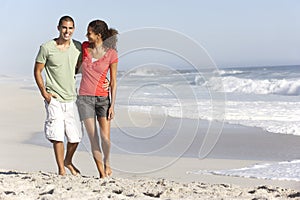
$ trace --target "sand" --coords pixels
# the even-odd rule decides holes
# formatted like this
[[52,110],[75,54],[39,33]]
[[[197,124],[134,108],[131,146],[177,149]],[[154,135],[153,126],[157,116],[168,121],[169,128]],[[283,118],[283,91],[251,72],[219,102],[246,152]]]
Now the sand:
[[284,199],[293,198],[299,195],[297,192],[290,189],[282,189],[277,187],[263,186],[248,188],[243,188],[235,185],[223,184],[211,184],[199,182],[183,183],[171,181],[164,179],[157,179],[149,178],[137,179],[113,178],[101,179],[93,177],[68,175],[66,176],[58,176],[54,173],[44,172],[29,173],[25,172],[9,171],[0,170],[0,199],[194,199],[275,199]]
[[[243,167],[260,162],[299,158],[299,152],[297,147],[288,151],[288,146],[299,142],[297,137],[286,137],[277,134],[263,135],[258,130],[244,127],[227,126],[214,149],[204,160],[192,156],[200,149],[194,144],[201,140],[201,136],[195,138],[194,142],[182,156],[172,156],[173,146],[164,155],[162,151],[152,155],[141,155],[114,151],[111,156],[112,165],[114,172],[112,177],[103,180],[99,178],[90,154],[83,146],[75,154],[74,163],[81,171],[81,176],[58,176],[52,148],[50,144],[40,145],[31,141],[37,137],[43,138],[43,124],[45,116],[43,101],[38,92],[20,82],[8,80],[0,82],[0,89],[4,95],[1,99],[0,110],[1,114],[0,119],[0,199],[300,199],[300,182],[294,181],[283,181],[220,176],[205,174],[198,175],[187,173],[188,171],[207,170],[230,169]],[[124,110],[120,109],[118,113],[118,121],[127,121],[122,118]],[[126,140],[114,141],[115,143],[121,146],[126,144]],[[249,138],[247,134],[254,132],[253,137]],[[118,130],[115,125],[111,130],[117,132]],[[144,146],[146,150],[152,149],[150,146]],[[261,141],[269,141],[267,144]]]

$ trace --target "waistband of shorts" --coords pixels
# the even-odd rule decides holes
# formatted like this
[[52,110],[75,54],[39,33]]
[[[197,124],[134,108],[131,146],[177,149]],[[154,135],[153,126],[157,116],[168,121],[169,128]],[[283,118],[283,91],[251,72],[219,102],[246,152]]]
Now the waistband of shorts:
[[95,97],[100,97],[104,98],[105,97],[110,97],[108,96],[99,96],[85,95],[78,95],[77,98],[80,98],[78,97],[82,98],[82,97],[86,98]]
[[77,99],[95,99],[99,98],[104,99],[109,99],[109,96],[97,96],[83,95],[78,95]]

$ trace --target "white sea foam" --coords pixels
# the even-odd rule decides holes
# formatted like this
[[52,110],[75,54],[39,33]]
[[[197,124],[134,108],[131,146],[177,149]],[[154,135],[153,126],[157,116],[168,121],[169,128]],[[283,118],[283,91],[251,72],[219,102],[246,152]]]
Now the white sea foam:
[[[203,85],[208,87],[216,91],[223,91],[229,93],[241,93],[252,94],[250,93],[259,94],[269,94],[288,95],[292,95],[296,96],[300,95],[300,79],[272,79],[258,80],[242,78],[235,77],[231,76],[221,77],[214,77],[204,83],[200,82],[201,78],[200,76],[195,76],[195,83]],[[217,84],[221,82],[224,85]]]
[[[300,102],[294,102],[258,101],[254,102],[248,101],[225,101],[225,112],[224,116],[221,116],[227,123],[244,125],[245,126],[261,128],[269,132],[284,134],[300,135]],[[215,120],[216,118],[212,113],[212,109],[213,103],[208,100],[198,101],[197,106],[187,102],[177,103],[175,99],[167,103],[166,99],[152,98],[152,105],[132,105],[127,107],[131,111],[135,111],[156,114],[162,114],[178,118],[202,119],[209,120]]]
[[245,72],[241,70],[240,70],[218,70],[214,72],[215,74],[222,75],[232,75],[241,74]]
[[198,174],[210,174],[226,176],[242,177],[251,178],[263,179],[274,180],[283,180],[296,181],[300,181],[300,160],[292,160],[294,161],[289,161],[270,163],[261,163],[251,166],[243,168],[236,169],[220,170],[203,170],[191,172],[187,172],[189,173]]

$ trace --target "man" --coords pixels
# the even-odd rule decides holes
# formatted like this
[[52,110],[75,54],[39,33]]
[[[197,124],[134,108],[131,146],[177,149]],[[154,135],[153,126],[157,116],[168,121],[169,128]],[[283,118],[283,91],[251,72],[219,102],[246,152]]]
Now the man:
[[[59,37],[45,43],[41,46],[35,61],[34,72],[35,80],[44,99],[47,116],[44,129],[46,137],[53,145],[56,160],[58,168],[58,175],[66,175],[65,167],[67,167],[74,176],[80,173],[78,169],[72,164],[72,159],[78,145],[81,140],[82,135],[80,127],[80,122],[78,118],[78,113],[75,101],[76,101],[75,70],[80,61],[81,55],[81,46],[80,42],[73,40],[72,36],[75,29],[74,20],[69,16],[62,16],[57,27],[59,32]],[[64,159],[64,139],[65,135],[68,141],[66,154]],[[46,80],[44,85],[44,83],[42,72],[44,68]]]

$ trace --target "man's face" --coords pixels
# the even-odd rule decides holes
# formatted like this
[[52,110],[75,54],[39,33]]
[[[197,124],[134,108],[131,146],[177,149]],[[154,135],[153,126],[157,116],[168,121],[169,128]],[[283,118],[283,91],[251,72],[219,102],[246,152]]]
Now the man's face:
[[74,25],[72,21],[62,21],[62,24],[59,26],[58,27],[59,33],[60,31],[60,35],[59,37],[64,40],[67,41],[69,41],[71,38],[74,31],[75,30]]

